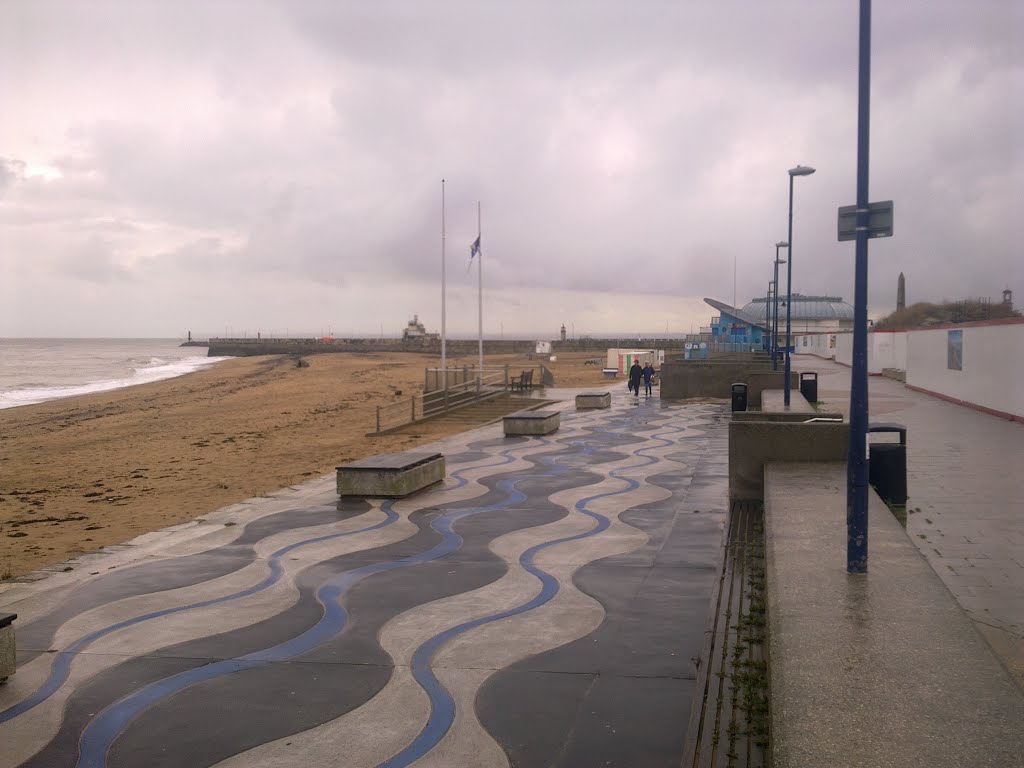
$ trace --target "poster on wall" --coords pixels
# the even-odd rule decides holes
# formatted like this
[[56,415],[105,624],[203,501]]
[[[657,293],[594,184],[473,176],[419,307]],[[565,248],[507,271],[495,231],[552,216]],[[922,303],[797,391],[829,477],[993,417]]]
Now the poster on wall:
[[951,370],[962,370],[962,359],[963,347],[962,330],[949,330],[947,338],[947,368]]

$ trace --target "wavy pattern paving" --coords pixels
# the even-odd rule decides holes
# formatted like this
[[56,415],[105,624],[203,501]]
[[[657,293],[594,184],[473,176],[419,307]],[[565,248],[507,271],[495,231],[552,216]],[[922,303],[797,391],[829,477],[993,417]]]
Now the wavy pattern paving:
[[599,764],[677,764],[691,685],[724,518],[726,453],[720,405],[675,406],[623,398],[609,411],[563,412],[561,430],[545,438],[503,438],[494,426],[440,442],[450,473],[444,485],[406,500],[337,504],[330,482],[319,481],[228,512],[165,542],[158,554],[71,586],[41,584],[22,589],[9,609],[19,611],[19,671],[0,692],[0,765],[55,766],[445,765],[587,765],[600,754]]

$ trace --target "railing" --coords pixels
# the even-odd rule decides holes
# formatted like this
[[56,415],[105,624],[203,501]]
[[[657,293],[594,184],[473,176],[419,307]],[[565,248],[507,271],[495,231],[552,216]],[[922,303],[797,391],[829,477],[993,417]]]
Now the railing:
[[[450,390],[457,386],[475,382],[478,377],[478,369],[476,365],[465,365],[446,369],[436,368],[425,368],[424,389],[425,393],[442,390],[446,387]],[[509,378],[509,366],[485,366],[481,370],[484,381],[492,384],[495,376],[503,376],[503,384],[507,385]]]
[[[421,396],[414,396],[406,400],[384,406],[377,406],[376,421],[376,433],[397,428],[424,418],[429,418],[503,394],[507,388],[507,372],[504,368],[492,367],[492,371],[479,378],[475,378],[441,389],[428,392]],[[455,369],[449,369],[450,375]]]

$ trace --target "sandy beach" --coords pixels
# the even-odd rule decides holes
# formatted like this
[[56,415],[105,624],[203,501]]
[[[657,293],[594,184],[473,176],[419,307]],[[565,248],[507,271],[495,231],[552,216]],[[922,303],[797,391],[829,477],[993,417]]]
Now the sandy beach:
[[[279,356],[235,358],[183,377],[104,393],[0,410],[0,579],[9,578],[171,525],[185,522],[227,505],[332,472],[336,465],[377,453],[399,451],[443,437],[458,427],[424,429],[420,435],[401,434],[366,437],[374,428],[376,407],[422,394],[425,368],[439,365],[438,357],[415,354],[337,354],[304,357],[308,367],[297,367],[293,358]],[[599,366],[583,364],[594,352],[563,355],[555,362],[546,362],[560,387],[607,387]],[[526,365],[525,356],[486,357],[486,364]],[[449,358],[452,365],[476,362]]]

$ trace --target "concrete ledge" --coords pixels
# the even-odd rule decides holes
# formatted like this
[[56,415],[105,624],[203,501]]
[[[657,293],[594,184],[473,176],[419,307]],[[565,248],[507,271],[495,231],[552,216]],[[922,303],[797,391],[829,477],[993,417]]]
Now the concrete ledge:
[[835,766],[948,768],[1021,765],[1024,759],[1024,695],[877,495],[870,492],[869,574],[853,576],[846,573],[846,464],[842,463],[769,464],[765,470],[765,527],[770,661],[772,764],[776,768]]
[[337,493],[342,496],[401,498],[443,480],[446,472],[444,456],[439,453],[407,451],[400,453],[378,455],[337,467]]
[[738,421],[796,422],[801,423],[806,422],[809,418],[828,419],[843,421],[845,416],[840,412],[834,412],[816,411],[811,415],[802,412],[770,411],[738,411],[731,414],[732,419]]
[[[803,461],[820,462],[845,461],[848,453],[849,427],[848,423],[798,423],[766,420],[746,421],[733,419],[729,426],[729,491],[732,502],[764,499],[764,465],[773,461]],[[810,417],[802,413],[801,421]]]
[[784,404],[785,394],[784,389],[771,389],[762,391],[761,400],[761,407],[763,412],[805,414],[809,417],[818,414],[798,389],[791,389],[790,396],[790,403],[788,407]]
[[609,408],[611,403],[611,396],[610,392],[589,392],[576,395],[575,400],[577,410],[590,409],[602,409]]
[[524,410],[507,415],[503,417],[504,434],[508,436],[537,435],[545,435],[557,430],[560,425],[560,412],[552,410]]
[[16,647],[13,621],[17,618],[17,614],[9,613],[0,613],[0,683],[4,682],[9,677],[14,674],[16,667]]

